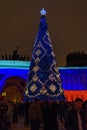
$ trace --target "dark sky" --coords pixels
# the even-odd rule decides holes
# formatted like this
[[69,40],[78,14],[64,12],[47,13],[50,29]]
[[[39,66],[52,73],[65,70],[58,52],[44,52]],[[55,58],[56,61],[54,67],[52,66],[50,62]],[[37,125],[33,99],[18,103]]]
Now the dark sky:
[[47,11],[47,15],[46,16],[48,24],[48,29],[54,50],[57,60],[57,65],[60,66],[65,66],[66,62],[66,55],[71,52],[76,51],[83,51],[87,54],[87,0],[1,0],[0,3],[0,56],[6,54],[12,53],[12,50],[19,46],[19,53],[21,54],[25,54],[31,58],[33,47],[37,32],[38,32],[38,28],[40,20],[40,14],[39,12],[43,6]]

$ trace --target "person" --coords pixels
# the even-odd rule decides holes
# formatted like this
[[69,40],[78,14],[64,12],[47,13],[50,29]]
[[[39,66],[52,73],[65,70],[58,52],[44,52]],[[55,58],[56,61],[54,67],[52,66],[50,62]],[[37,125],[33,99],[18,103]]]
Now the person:
[[29,118],[30,122],[31,130],[39,130],[40,128],[41,126],[42,128],[41,124],[43,124],[43,117],[41,109],[40,103],[38,99],[34,99],[36,100],[34,101],[30,104],[29,111]]
[[66,114],[65,119],[65,123],[64,123],[66,130],[84,130],[83,127],[82,113],[81,108],[82,108],[83,100],[80,98],[76,98],[74,102],[73,108],[69,110]]
[[44,130],[59,130],[57,117],[58,111],[58,107],[56,101],[44,101],[42,105],[42,110],[44,122]]
[[9,122],[12,124],[10,124],[12,127],[13,123],[13,105],[11,101],[8,101],[7,106],[8,107],[7,112],[7,116],[9,120]]
[[87,100],[86,99],[83,103],[82,108],[83,115],[82,113],[83,121],[83,130],[87,130]]
[[50,101],[49,104],[49,109],[48,109],[49,111],[48,115],[49,113],[48,117],[49,115],[49,130],[59,130],[59,126],[57,118],[58,111],[58,107],[56,102],[54,101]]
[[24,117],[24,124],[25,126],[29,126],[29,109],[30,103],[27,101],[25,104],[24,108],[25,112]]
[[13,124],[17,124],[18,122],[18,104],[15,102],[13,105]]

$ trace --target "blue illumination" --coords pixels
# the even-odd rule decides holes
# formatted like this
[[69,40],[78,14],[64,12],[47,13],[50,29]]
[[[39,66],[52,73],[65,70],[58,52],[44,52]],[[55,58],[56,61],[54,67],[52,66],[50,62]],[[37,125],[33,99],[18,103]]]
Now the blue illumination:
[[41,11],[41,16],[42,14],[40,21],[38,33],[36,37],[35,44],[34,42],[34,47],[32,55],[31,63],[29,72],[27,86],[28,94],[29,99],[38,98],[44,100],[49,100],[47,99],[54,100],[63,100],[65,99],[63,91],[61,84],[60,75],[58,69],[56,65],[56,58],[53,50],[52,43],[50,39],[50,36],[48,32],[48,26],[46,18],[45,19],[46,12],[43,8]]
[[[62,86],[64,90],[87,90],[87,67],[59,67],[59,70],[62,83]],[[0,60],[0,91],[1,93],[4,84],[7,79],[13,77],[13,76],[20,77],[26,80],[27,80],[28,73],[30,65],[30,62],[22,61],[12,61],[6,60],[8,61],[2,60]]]
[[27,79],[28,71],[30,64],[30,62],[22,61],[18,61],[4,60],[0,60],[0,92],[1,92],[5,82],[8,78],[10,78],[14,76],[16,77],[20,77],[26,80]]
[[61,79],[62,81],[62,85],[65,91],[66,90],[87,90],[87,67],[67,67],[69,68],[66,67],[64,68],[60,68]]
[[13,68],[11,69],[16,68],[21,69],[19,68],[23,69],[21,68],[25,69],[30,67],[30,62],[26,61],[22,61],[8,60],[0,60],[0,68]]

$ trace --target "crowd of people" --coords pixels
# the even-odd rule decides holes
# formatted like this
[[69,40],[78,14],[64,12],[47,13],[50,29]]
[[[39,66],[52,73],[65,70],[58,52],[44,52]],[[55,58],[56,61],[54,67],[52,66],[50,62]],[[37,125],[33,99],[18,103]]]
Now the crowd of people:
[[86,101],[82,101],[82,99],[78,98],[76,98],[75,101],[71,102],[61,101],[41,101],[37,99],[34,100],[36,101],[28,102],[28,101],[24,103],[13,103],[9,101],[6,103],[0,103],[0,130],[11,130],[11,128],[15,125],[13,124],[17,124],[20,119],[23,118],[24,118],[24,125],[28,127],[32,130],[59,130],[59,120],[64,124],[65,130],[87,130],[87,99]]
[[[0,106],[0,130],[10,130],[11,129],[13,125],[18,123],[18,114],[21,114],[19,113],[21,111],[18,109],[18,103],[13,103],[9,101],[7,102],[3,103],[5,102],[2,103],[1,101]],[[18,111],[19,110],[19,112]]]

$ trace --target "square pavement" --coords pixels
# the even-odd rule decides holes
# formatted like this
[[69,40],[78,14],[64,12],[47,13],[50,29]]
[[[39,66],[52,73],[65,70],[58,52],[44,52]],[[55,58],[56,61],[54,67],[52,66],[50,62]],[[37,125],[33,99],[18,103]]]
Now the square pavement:
[[[31,129],[27,126],[28,127],[24,126],[24,118],[20,118],[22,119],[19,119],[18,123],[13,125],[11,130],[29,130]],[[59,130],[66,130],[64,128],[64,124],[59,121]]]

